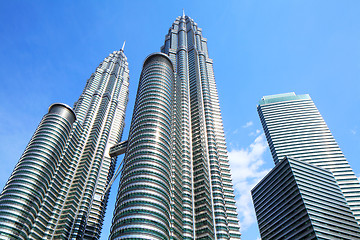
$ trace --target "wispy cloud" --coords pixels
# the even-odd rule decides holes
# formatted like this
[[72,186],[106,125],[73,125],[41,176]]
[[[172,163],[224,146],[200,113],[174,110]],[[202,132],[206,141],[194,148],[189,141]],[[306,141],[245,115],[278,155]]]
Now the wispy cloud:
[[253,122],[251,121],[247,122],[246,124],[242,126],[243,128],[247,128],[253,125]]
[[246,229],[256,222],[256,219],[251,196],[250,192],[253,187],[268,173],[270,169],[265,169],[262,167],[264,163],[263,159],[263,155],[267,149],[267,145],[264,134],[260,134],[254,141],[250,146],[246,148],[236,149],[229,151],[229,159],[231,167],[235,194],[236,198],[237,206],[241,227],[244,231]]
[[351,133],[354,135],[356,135],[357,131],[355,130],[351,130]]
[[249,136],[255,136],[261,133],[261,130],[257,129],[256,130],[256,131],[250,133]]

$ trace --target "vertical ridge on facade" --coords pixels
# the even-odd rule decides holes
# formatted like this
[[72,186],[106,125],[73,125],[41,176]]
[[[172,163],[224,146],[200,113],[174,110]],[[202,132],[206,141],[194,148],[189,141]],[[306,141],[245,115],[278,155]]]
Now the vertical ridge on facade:
[[[214,237],[215,232],[218,239],[236,238],[240,238],[239,228],[233,190],[229,163],[228,159],[217,90],[213,70],[213,61],[208,57],[207,39],[202,36],[202,30],[189,16],[183,16],[176,19],[165,38],[165,44],[160,50],[168,55],[176,67],[176,81],[179,81],[187,92],[181,95],[183,99],[182,106],[190,109],[189,114],[189,120],[184,119],[187,123],[190,119],[191,126],[190,127],[191,145],[186,146],[192,148],[192,155],[194,190],[195,218],[198,218],[195,231],[197,238]],[[181,74],[184,72],[189,74]]]

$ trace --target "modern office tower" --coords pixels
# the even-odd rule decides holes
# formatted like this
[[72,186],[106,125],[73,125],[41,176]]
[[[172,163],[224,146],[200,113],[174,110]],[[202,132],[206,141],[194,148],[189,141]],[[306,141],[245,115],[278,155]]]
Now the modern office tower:
[[262,240],[279,239],[360,239],[360,229],[333,175],[330,171],[324,169],[302,161],[284,157],[252,190],[252,195],[257,218]]
[[50,107],[49,112],[43,119],[8,181],[0,197],[0,239],[97,239],[100,233],[108,196],[105,192],[106,187],[114,172],[115,162],[108,154],[109,148],[120,140],[124,125],[125,110],[128,99],[129,74],[127,61],[122,49],[111,54],[103,61],[88,80],[84,90],[79,99],[74,106],[74,111],[62,104],[55,104]]
[[258,106],[258,111],[272,155],[276,164],[286,156],[300,160],[331,171],[344,195],[346,200],[359,224],[360,222],[360,184],[322,117],[308,94],[300,95],[292,93],[264,96],[261,100]]
[[152,54],[145,60],[140,80],[124,163],[122,175],[120,182],[110,239],[130,238],[155,239],[240,239],[239,226],[236,210],[232,183],[220,110],[212,63],[207,50],[207,40],[202,37],[201,30],[191,18],[183,15],[177,18],[166,36],[165,43],[161,50],[162,54]]

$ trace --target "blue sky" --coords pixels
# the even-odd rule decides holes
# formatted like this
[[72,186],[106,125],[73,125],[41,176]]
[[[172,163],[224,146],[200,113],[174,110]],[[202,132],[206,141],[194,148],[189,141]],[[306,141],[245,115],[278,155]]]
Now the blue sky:
[[[121,48],[123,41],[127,41],[125,49],[130,69],[130,101],[128,107],[124,139],[126,139],[142,63],[148,54],[158,51],[171,24],[184,8],[187,15],[194,19],[203,30],[203,34],[208,40],[209,54],[213,61],[231,163],[233,167],[234,182],[237,196],[243,239],[256,240],[259,235],[249,191],[266,172],[272,168],[273,164],[256,110],[257,101],[265,95],[289,92],[309,93],[346,156],[356,175],[360,176],[360,115],[359,111],[360,93],[360,4],[358,0],[338,1],[328,0],[256,1],[252,0],[204,1],[60,1],[13,1],[0,1],[0,84],[0,189],[4,185],[42,117],[51,103],[63,102],[72,106],[81,93],[86,81],[101,61],[111,52]],[[107,239],[109,232],[117,183],[114,183],[101,239]]]

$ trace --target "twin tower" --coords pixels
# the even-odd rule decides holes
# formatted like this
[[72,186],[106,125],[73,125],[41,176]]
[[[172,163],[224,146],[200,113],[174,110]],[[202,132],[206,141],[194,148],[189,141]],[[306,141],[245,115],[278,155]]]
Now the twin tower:
[[228,158],[212,62],[207,53],[207,40],[202,37],[201,28],[190,18],[183,15],[175,20],[167,35],[160,53],[150,54],[144,62],[139,84],[128,140],[119,144],[123,132],[126,106],[128,101],[129,72],[127,60],[123,50],[113,52],[99,66],[89,79],[82,94],[73,109],[64,104],[52,104],[40,123],[4,188],[0,196],[0,239],[99,239],[108,198],[109,188],[115,171],[116,155],[125,152],[111,230],[110,239],[240,239],[240,235]]

